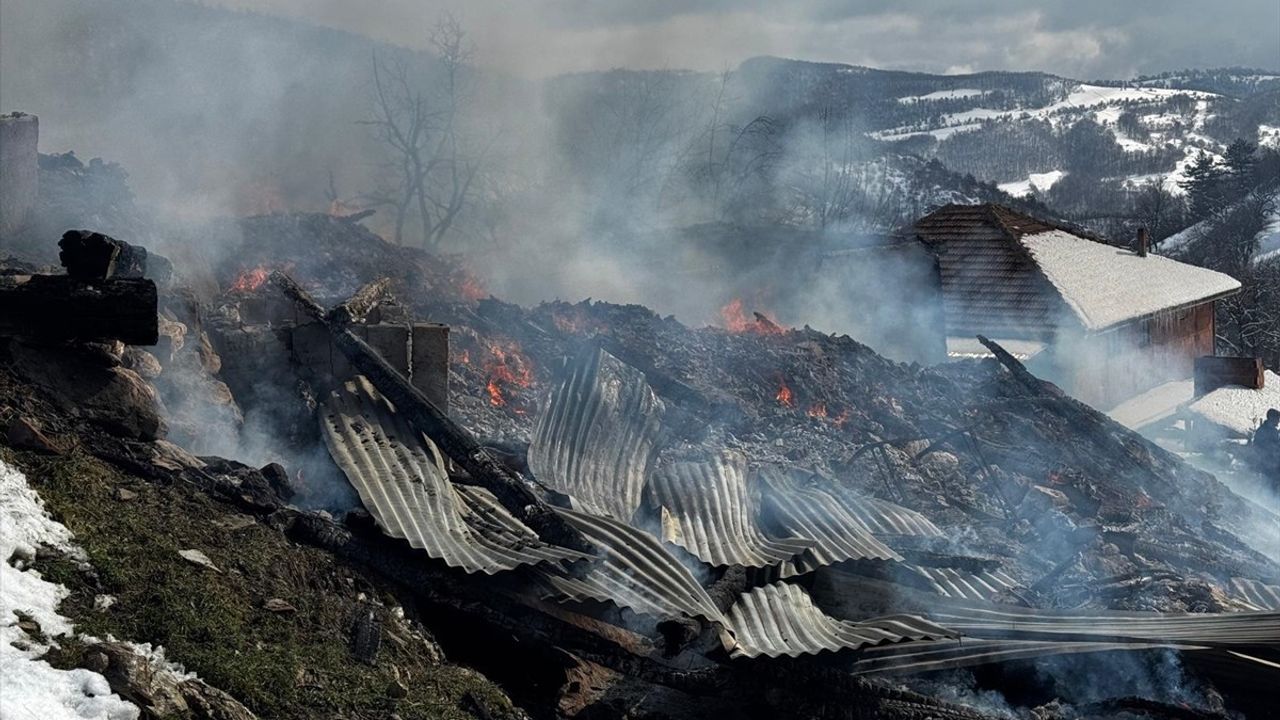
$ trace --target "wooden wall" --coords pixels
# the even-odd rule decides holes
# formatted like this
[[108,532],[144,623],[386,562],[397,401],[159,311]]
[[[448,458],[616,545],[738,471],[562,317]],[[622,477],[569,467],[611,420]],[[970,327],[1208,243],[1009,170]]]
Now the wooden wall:
[[[1125,400],[1166,382],[1193,377],[1196,358],[1214,353],[1214,302],[1160,313],[1103,334],[1087,336],[1075,349],[1060,348],[1058,363],[1072,367],[1072,395],[1100,409],[1107,410]],[[1067,358],[1061,355],[1063,349],[1071,353]]]

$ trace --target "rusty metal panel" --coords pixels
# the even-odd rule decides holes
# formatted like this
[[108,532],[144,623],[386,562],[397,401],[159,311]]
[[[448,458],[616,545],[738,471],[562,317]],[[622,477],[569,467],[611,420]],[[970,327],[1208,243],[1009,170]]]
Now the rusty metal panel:
[[547,587],[549,596],[564,600],[581,601],[585,599],[604,601],[658,618],[686,616],[698,617],[725,625],[725,618],[697,579],[656,537],[617,520],[555,507],[557,513],[582,533],[587,540],[602,551],[599,557],[590,560],[584,572],[574,575],[560,567],[545,565],[537,568],[540,578]]
[[409,426],[365,378],[358,376],[328,398],[320,415],[322,435],[336,464],[340,467],[381,529],[390,536],[402,539],[432,557],[469,572],[492,574],[525,565],[581,559],[582,553],[541,543],[534,532],[504,510],[483,490],[468,488],[465,495],[459,494],[447,476],[440,453],[429,440]]
[[916,616],[908,615],[885,616],[861,622],[842,621],[828,616],[815,606],[808,593],[801,587],[787,583],[775,583],[744,592],[729,612],[728,619],[736,640],[730,654],[735,657],[793,657],[923,639],[954,638],[959,634]]
[[714,566],[742,565],[748,567],[764,567],[786,562],[814,546],[814,541],[796,537],[770,538],[759,526],[759,496],[748,487],[747,459],[741,453],[725,450],[698,461],[672,462],[653,475],[651,486],[654,502],[660,507],[663,539],[684,548],[703,561]]
[[576,509],[629,521],[639,505],[644,485],[654,461],[662,429],[663,403],[654,393],[640,371],[624,363],[598,347],[580,355],[568,370],[567,376],[552,391],[547,411],[538,419],[528,454],[529,467],[539,482],[570,497]]

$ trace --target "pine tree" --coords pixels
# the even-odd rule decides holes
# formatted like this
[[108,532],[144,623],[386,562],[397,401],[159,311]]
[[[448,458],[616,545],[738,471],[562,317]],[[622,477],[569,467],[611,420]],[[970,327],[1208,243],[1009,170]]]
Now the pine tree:
[[1185,172],[1186,178],[1179,183],[1186,194],[1188,212],[1194,222],[1205,218],[1225,205],[1224,181],[1227,176],[1226,170],[1215,162],[1209,155],[1202,150],[1193,162],[1188,165]]
[[1227,149],[1225,157],[1228,187],[1232,199],[1238,199],[1249,192],[1252,188],[1256,173],[1257,160],[1255,154],[1258,147],[1254,144],[1238,137]]

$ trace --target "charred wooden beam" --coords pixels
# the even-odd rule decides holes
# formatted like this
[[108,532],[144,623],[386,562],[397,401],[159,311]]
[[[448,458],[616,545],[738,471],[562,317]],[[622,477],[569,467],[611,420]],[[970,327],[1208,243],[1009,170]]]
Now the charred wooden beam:
[[386,297],[390,284],[390,278],[384,277],[363,286],[347,300],[329,311],[328,316],[330,320],[342,324],[358,321],[366,316],[380,301]]
[[84,230],[72,230],[65,233],[59,243],[60,250],[59,257],[61,263],[70,276],[89,282],[115,278],[141,278],[146,273],[148,254],[145,248],[127,243],[100,233]]
[[391,402],[410,424],[432,440],[442,452],[470,474],[476,482],[490,491],[506,509],[532,529],[546,542],[590,553],[595,551],[581,534],[558,516],[516,476],[490,455],[468,431],[450,418],[345,325],[342,312],[332,317],[302,288],[286,274],[275,270],[270,279],[305,312],[324,326],[330,333],[334,344],[346,357],[353,368],[362,374]]
[[0,289],[0,335],[15,335],[50,341],[120,341],[133,345],[154,345],[158,342],[157,289],[155,283],[147,279],[117,279],[87,283],[70,276],[48,276],[38,275],[15,287]]

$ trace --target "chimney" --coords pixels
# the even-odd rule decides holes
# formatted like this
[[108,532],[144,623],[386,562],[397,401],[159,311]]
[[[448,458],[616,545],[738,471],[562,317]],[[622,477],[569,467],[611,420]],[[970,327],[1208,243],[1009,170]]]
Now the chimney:
[[1137,231],[1136,248],[1136,252],[1139,257],[1147,257],[1150,246],[1149,232],[1145,226],[1140,226]]

